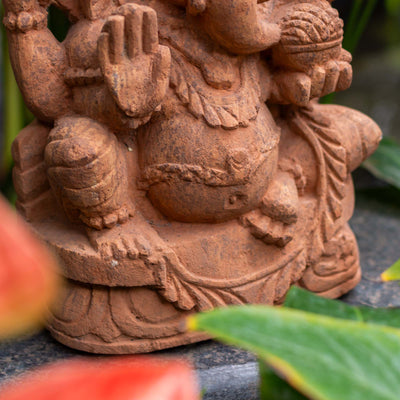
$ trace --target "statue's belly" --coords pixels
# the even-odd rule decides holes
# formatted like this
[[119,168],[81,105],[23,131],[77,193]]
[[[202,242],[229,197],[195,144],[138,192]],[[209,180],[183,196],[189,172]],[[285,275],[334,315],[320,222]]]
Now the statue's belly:
[[248,127],[229,130],[211,128],[201,119],[196,119],[188,113],[180,113],[169,119],[160,118],[141,130],[138,137],[140,149],[140,162],[142,173],[142,182],[148,189],[148,195],[153,205],[165,215],[177,221],[190,222],[219,222],[240,216],[258,206],[276,170],[278,154],[279,131],[266,107],[262,106],[258,116]]

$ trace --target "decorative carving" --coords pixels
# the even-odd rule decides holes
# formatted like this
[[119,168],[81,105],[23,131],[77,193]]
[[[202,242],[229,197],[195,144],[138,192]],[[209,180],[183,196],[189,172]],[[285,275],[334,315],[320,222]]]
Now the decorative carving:
[[[220,306],[249,303],[280,304],[291,285],[298,284],[327,297],[337,297],[354,287],[361,277],[356,240],[347,224],[352,214],[354,201],[350,172],[376,149],[382,134],[374,122],[360,113],[343,107],[318,105],[319,96],[348,88],[352,79],[351,56],[342,49],[343,25],[337,13],[326,0],[50,0],[5,0],[5,18],[11,59],[24,99],[37,119],[20,133],[13,145],[14,181],[18,196],[17,207],[38,235],[58,256],[66,282],[47,326],[55,338],[72,347],[87,351],[105,353],[145,352],[206,339],[204,335],[185,332],[183,321],[191,313]],[[60,44],[46,27],[46,9],[50,3],[67,13],[72,25],[65,40]]]
[[154,184],[161,182],[167,182],[173,180],[193,182],[215,187],[234,186],[246,184],[250,181],[252,175],[266,157],[265,153],[261,155],[259,160],[254,160],[251,164],[246,153],[246,149],[234,149],[227,157],[225,170],[204,167],[197,165],[184,165],[169,163],[146,167],[143,172],[141,181],[144,189]]
[[240,79],[237,90],[232,93],[223,92],[219,93],[214,90],[203,81],[198,70],[191,65],[178,51],[172,48],[171,50],[173,59],[171,71],[170,82],[181,102],[188,107],[189,110],[196,118],[203,117],[210,127],[221,127],[227,129],[234,129],[240,126],[248,126],[250,121],[256,119],[260,106],[260,88],[257,70],[256,58],[249,58],[243,61],[239,71]]

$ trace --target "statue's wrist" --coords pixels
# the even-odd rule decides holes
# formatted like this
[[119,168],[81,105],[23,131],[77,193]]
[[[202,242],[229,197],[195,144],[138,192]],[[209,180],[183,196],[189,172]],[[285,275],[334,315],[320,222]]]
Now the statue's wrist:
[[25,11],[20,12],[17,14],[10,12],[4,17],[3,22],[6,28],[10,31],[25,32],[33,30],[39,30],[43,29],[47,27],[47,12],[43,9],[29,12]]

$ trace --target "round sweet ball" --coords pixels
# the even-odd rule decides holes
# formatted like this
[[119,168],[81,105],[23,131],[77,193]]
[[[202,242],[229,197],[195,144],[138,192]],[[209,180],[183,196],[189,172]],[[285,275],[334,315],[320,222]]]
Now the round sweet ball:
[[280,43],[275,47],[273,55],[277,64],[283,66],[296,70],[304,72],[308,71],[317,65],[323,65],[330,60],[334,60],[339,58],[341,53],[343,37],[343,22],[340,18],[337,10],[331,7],[323,7],[313,4],[300,3],[292,6],[281,20],[280,23],[282,34]]

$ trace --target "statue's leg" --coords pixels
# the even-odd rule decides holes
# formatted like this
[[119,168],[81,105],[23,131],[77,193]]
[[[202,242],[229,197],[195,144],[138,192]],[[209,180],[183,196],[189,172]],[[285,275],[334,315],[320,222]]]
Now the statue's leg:
[[133,213],[133,206],[128,195],[128,185],[126,160],[120,149],[120,145],[115,135],[104,126],[88,118],[73,116],[63,118],[57,121],[54,128],[50,133],[45,151],[45,160],[47,167],[47,172],[51,187],[67,215],[74,222],[81,221],[90,227],[97,229],[110,228],[117,224],[126,222]]

